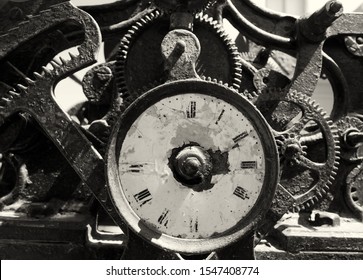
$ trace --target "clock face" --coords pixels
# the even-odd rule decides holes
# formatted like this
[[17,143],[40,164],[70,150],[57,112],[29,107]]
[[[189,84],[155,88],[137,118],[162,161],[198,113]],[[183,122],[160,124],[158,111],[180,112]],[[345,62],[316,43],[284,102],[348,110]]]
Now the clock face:
[[[240,237],[253,226],[270,205],[277,182],[278,164],[276,147],[271,133],[262,117],[250,103],[236,93],[219,85],[199,81],[200,87],[194,85],[188,90],[189,83],[175,87],[166,84],[160,89],[167,89],[148,93],[130,107],[119,122],[119,128],[114,131],[114,139],[110,142],[109,153],[108,174],[111,197],[120,214],[133,230],[157,245],[168,249],[186,253],[203,252],[222,247]],[[214,91],[207,91],[203,84],[213,87]],[[187,246],[197,240],[199,245]],[[193,246],[200,246],[196,250]],[[210,242],[218,240],[222,242]]]
[[[122,188],[131,207],[143,222],[161,232],[175,237],[186,238],[208,238],[222,233],[237,225],[239,221],[247,215],[255,203],[260,194],[264,180],[265,166],[265,158],[262,143],[251,121],[231,104],[211,96],[195,93],[177,95],[160,100],[142,113],[132,125],[123,142],[118,164]],[[209,162],[209,170],[204,183],[202,178],[194,181],[183,177],[183,172],[174,167],[179,165],[177,155],[186,154],[182,161],[201,168],[200,157]]]

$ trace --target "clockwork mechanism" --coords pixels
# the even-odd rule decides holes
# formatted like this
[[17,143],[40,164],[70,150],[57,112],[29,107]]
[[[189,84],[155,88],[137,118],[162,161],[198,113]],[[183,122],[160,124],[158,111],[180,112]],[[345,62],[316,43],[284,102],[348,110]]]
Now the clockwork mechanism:
[[277,183],[279,165],[276,146],[272,135],[264,119],[251,103],[234,91],[221,85],[199,80],[191,80],[168,83],[153,89],[141,97],[124,113],[114,131],[108,152],[108,177],[110,194],[119,213],[130,227],[137,233],[157,246],[177,252],[190,254],[210,252],[226,246],[252,231],[268,209],[271,203]]

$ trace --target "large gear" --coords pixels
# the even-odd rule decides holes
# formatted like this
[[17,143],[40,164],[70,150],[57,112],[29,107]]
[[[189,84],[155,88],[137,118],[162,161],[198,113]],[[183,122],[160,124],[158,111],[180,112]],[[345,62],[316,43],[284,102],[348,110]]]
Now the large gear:
[[[137,22],[124,37],[121,42],[118,58],[116,64],[116,80],[119,93],[122,97],[124,102],[129,103],[138,97],[138,91],[142,88],[151,84],[162,84],[165,80],[165,72],[163,66],[164,61],[160,51],[160,46],[163,39],[169,30],[169,25],[168,18],[158,11],[154,11]],[[240,56],[237,49],[234,44],[218,23],[208,16],[199,15],[195,16],[194,31],[201,44],[201,53],[196,64],[196,73],[202,77],[211,77],[229,84],[237,90],[240,86],[242,74]],[[212,60],[209,58],[216,53],[220,54]]]
[[[274,205],[274,211],[281,212],[286,212],[287,210],[298,211],[310,209],[324,198],[329,191],[330,187],[338,169],[339,159],[339,136],[336,128],[323,111],[314,101],[300,93],[293,91],[287,93],[279,89],[267,89],[260,94],[254,101],[256,106],[261,109],[277,102],[290,103],[301,113],[296,117],[282,130],[275,129],[272,127],[279,149],[281,164],[281,174],[280,183]],[[263,115],[265,110],[261,110]]]
[[[53,68],[51,69],[44,67],[42,73],[34,73],[35,80],[26,78],[27,85],[18,85],[18,90],[12,90],[6,93],[0,100],[0,127],[10,117],[19,112],[27,112],[35,119],[48,137],[60,151],[85,185],[86,184],[107,212],[122,229],[124,224],[116,214],[105,189],[104,162],[102,157],[82,132],[82,129],[58,106],[53,95],[53,87],[60,80],[78,70],[82,69],[95,62],[101,43],[99,30],[97,25],[89,15],[76,8],[68,2],[58,5],[52,6],[52,10],[48,11],[47,17],[53,20],[52,13],[65,14],[65,20],[76,20],[81,25],[86,27],[83,41],[78,48],[78,54],[69,53],[69,59],[60,58],[60,64],[52,60],[50,63]],[[127,228],[123,231],[127,234]]]
[[213,0],[195,0],[197,1],[191,0],[182,1],[180,0],[153,0],[153,3],[159,8],[168,13],[177,12],[181,12],[196,13],[201,11],[204,9],[209,7],[217,1]]

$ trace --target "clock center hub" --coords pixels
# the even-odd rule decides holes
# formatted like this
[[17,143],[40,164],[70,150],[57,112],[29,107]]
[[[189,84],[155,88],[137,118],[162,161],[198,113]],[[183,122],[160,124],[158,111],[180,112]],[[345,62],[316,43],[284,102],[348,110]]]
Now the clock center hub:
[[173,167],[174,177],[180,182],[185,185],[189,186],[193,186],[202,184],[206,182],[211,175],[212,165],[210,155],[199,146],[187,146],[178,151],[173,161]]

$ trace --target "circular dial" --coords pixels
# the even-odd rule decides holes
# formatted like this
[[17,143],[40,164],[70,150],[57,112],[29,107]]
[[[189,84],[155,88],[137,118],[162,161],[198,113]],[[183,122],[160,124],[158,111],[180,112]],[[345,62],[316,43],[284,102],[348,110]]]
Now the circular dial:
[[[110,189],[115,204],[121,214],[132,228],[144,236],[145,229],[154,235],[151,241],[167,249],[190,253],[197,252],[194,246],[179,247],[174,245],[191,241],[205,241],[206,246],[198,246],[198,252],[211,250],[228,244],[232,236],[236,238],[251,229],[249,224],[243,224],[252,217],[256,218],[268,208],[276,183],[278,163],[273,139],[263,119],[250,103],[233,91],[222,86],[202,81],[193,81],[172,84],[160,87],[146,94],[126,112],[120,122],[122,126],[116,132],[109,151],[109,165]],[[163,237],[178,241],[173,244],[162,242]],[[150,102],[146,108],[142,98]]]

